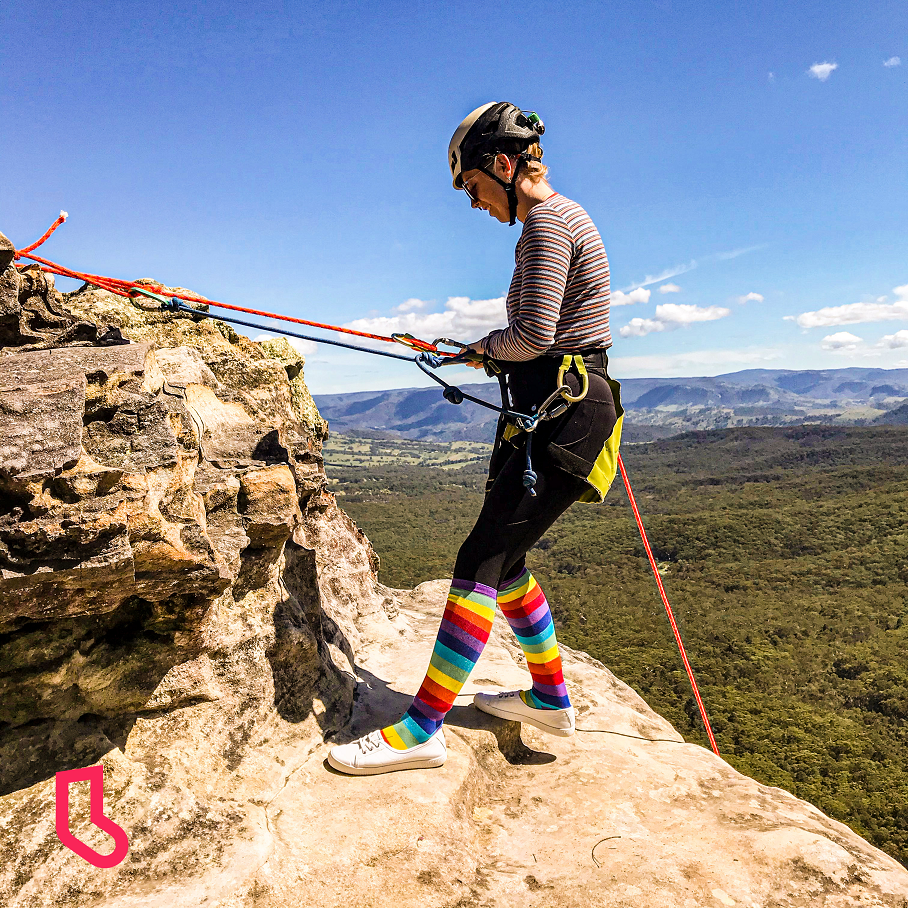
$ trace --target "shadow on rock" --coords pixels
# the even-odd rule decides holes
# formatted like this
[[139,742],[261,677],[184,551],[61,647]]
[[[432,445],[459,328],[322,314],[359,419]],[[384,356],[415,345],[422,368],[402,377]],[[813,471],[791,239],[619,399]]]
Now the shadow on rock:
[[[336,664],[329,649],[330,642],[351,665],[354,657],[349,643],[322,607],[315,552],[288,539],[284,548],[285,564],[281,580],[287,595],[274,607],[273,618],[275,631],[274,642],[266,654],[273,674],[275,707],[280,717],[289,722],[299,723],[313,714],[323,734],[329,734],[344,725],[349,719],[354,700],[355,678]],[[323,708],[314,709],[317,699]]]
[[[556,757],[549,753],[532,750],[521,739],[521,723],[501,719],[484,713],[472,705],[454,705],[445,718],[445,728],[467,732],[463,735],[480,759],[494,749],[511,765],[542,765],[555,761]],[[356,685],[352,723],[338,734],[334,743],[341,744],[347,743],[375,729],[397,722],[413,701],[413,696],[393,689],[389,683],[363,668],[358,668],[360,682]],[[492,733],[496,744],[493,749],[485,735],[473,734],[482,732]]]
[[0,797],[11,794],[52,778],[59,772],[89,766],[97,763],[112,750],[123,747],[136,719],[136,715],[106,718],[94,715],[86,715],[75,721],[40,720],[23,727],[6,727],[0,730]]
[[[170,669],[199,655],[193,645],[176,644],[176,628],[184,626],[185,614],[197,605],[187,598],[152,604],[135,596],[110,613],[57,619],[51,622],[27,622],[0,638],[0,795],[5,795],[53,777],[58,771],[90,765],[114,748],[122,747],[139,714],[161,709],[151,698]],[[201,696],[167,704],[184,706]]]

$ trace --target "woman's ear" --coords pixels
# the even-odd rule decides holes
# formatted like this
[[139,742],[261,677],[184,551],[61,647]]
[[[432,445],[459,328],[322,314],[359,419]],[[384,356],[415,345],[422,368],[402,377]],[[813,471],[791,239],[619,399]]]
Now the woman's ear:
[[507,155],[503,153],[499,153],[496,157],[494,171],[496,175],[507,182],[511,179],[513,172],[513,166]]

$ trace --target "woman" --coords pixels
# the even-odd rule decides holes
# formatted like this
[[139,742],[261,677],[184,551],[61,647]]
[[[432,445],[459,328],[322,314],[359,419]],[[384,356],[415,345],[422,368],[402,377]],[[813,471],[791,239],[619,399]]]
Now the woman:
[[502,609],[526,656],[533,683],[528,690],[476,694],[473,703],[481,710],[562,736],[574,734],[574,714],[565,684],[550,610],[541,589],[525,565],[525,554],[574,501],[602,501],[615,474],[622,415],[617,383],[608,378],[606,349],[610,346],[608,262],[600,235],[584,209],[551,189],[538,140],[545,129],[535,113],[527,115],[513,105],[502,101],[477,108],[458,126],[448,149],[454,187],[465,192],[475,207],[504,223],[524,225],[516,249],[516,265],[507,300],[508,325],[469,345],[502,378],[513,411],[533,415],[560,385],[571,403],[556,417],[539,421],[532,434],[532,469],[527,463],[528,434],[503,418],[499,421],[482,511],[456,559],[453,580],[427,674],[409,709],[398,722],[331,750],[328,763],[344,773],[363,774],[441,766],[447,756],[442,724],[488,640],[497,604]]

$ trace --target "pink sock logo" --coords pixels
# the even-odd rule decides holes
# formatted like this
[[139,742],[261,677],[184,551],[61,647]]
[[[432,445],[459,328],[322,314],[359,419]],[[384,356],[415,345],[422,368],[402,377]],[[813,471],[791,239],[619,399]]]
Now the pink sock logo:
[[[55,782],[56,817],[56,832],[61,843],[89,863],[100,868],[114,867],[124,859],[129,849],[129,843],[125,830],[104,815],[103,806],[103,765],[93,766],[56,773]],[[69,829],[70,815],[70,784],[82,781],[88,781],[90,785],[90,821],[113,838],[115,847],[110,855],[102,855],[73,835]]]

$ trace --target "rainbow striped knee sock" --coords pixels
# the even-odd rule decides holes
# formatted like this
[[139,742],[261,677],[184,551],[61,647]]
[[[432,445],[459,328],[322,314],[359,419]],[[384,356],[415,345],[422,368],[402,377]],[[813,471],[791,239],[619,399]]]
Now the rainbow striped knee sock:
[[522,572],[499,591],[497,601],[524,652],[533,681],[532,688],[521,692],[521,697],[527,706],[543,709],[567,708],[571,705],[564,681],[561,662],[551,612],[543,592],[528,569],[524,568]]
[[381,729],[384,740],[393,748],[401,750],[423,743],[438,730],[477,661],[490,635],[495,612],[496,592],[493,588],[471,581],[453,579],[446,606],[426,676],[410,707],[399,722]]

